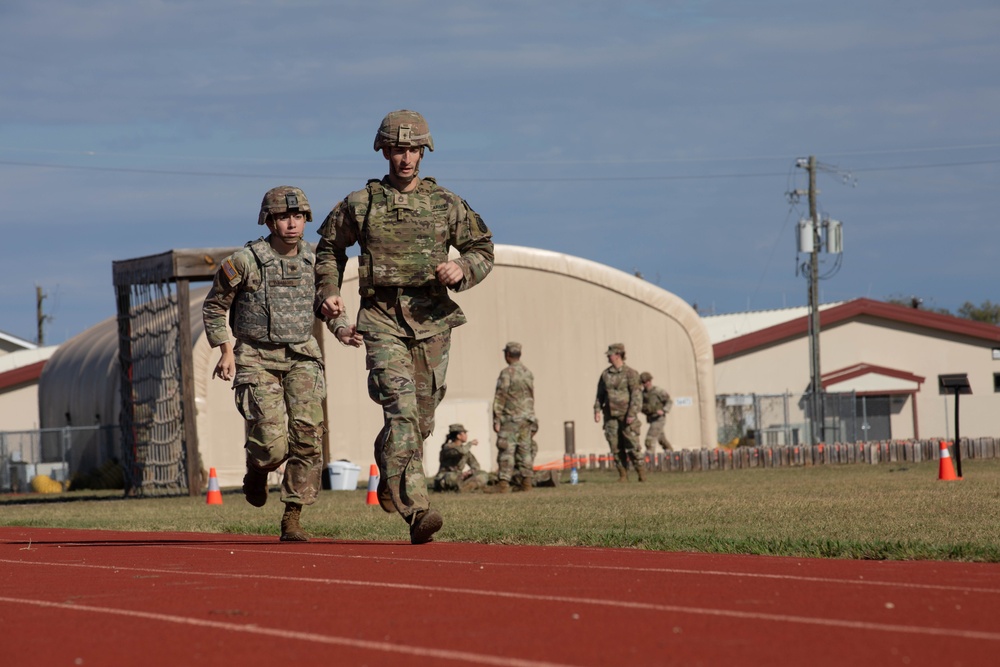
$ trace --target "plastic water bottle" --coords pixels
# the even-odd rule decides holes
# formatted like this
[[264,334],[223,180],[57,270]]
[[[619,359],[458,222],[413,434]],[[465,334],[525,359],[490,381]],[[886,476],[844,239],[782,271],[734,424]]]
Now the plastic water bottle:
[[573,466],[570,472],[570,483],[574,485],[578,483],[579,478],[577,468]]

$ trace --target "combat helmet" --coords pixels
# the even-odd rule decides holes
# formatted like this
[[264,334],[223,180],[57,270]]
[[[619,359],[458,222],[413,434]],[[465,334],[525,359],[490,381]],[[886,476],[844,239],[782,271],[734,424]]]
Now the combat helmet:
[[378,152],[381,148],[396,147],[419,147],[426,146],[430,151],[434,151],[434,146],[427,122],[422,115],[417,112],[403,109],[391,112],[384,117],[374,140],[374,150]]
[[651,374],[648,372],[642,372],[640,375],[640,382],[645,382],[650,381],[653,379]]
[[311,208],[304,192],[299,188],[292,186],[278,186],[268,191],[263,197],[257,224],[262,225],[266,223],[268,215],[272,213],[282,213],[292,210],[304,213],[307,221],[312,222]]

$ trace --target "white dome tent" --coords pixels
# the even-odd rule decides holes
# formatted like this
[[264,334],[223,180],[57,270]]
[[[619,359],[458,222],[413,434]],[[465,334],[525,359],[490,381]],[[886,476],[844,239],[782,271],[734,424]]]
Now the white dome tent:
[[[494,271],[480,286],[453,296],[467,314],[469,323],[454,330],[447,380],[448,392],[436,415],[436,432],[425,445],[425,471],[432,476],[437,470],[437,453],[449,423],[461,421],[480,444],[475,451],[483,467],[496,467],[491,409],[496,377],[504,365],[502,347],[510,339],[523,343],[523,362],[534,374],[539,451],[536,464],[562,459],[567,431],[574,433],[576,453],[606,453],[602,429],[593,419],[593,405],[599,373],[607,365],[605,351],[612,342],[625,343],[628,364],[639,371],[651,371],[655,384],[668,390],[676,402],[665,431],[676,449],[714,448],[716,435],[712,345],[698,314],[680,298],[641,279],[600,264],[559,253],[498,244]],[[42,427],[66,425],[66,418],[117,423],[120,410],[117,326],[114,317],[66,342],[48,363],[39,389]],[[203,469],[216,468],[221,486],[239,486],[243,473],[243,423],[233,403],[230,383],[211,378],[219,352],[210,348],[204,334],[200,310],[208,285],[177,292],[189,298],[191,393],[196,409],[193,443],[186,443],[187,451],[198,451]],[[364,476],[373,460],[372,445],[382,423],[381,408],[369,399],[363,349],[343,347],[322,327],[328,392],[329,460],[346,459],[360,466]],[[220,260],[237,248],[181,250],[128,262],[153,261],[173,265],[173,280],[203,280],[212,275]],[[357,261],[349,260],[342,291],[351,317],[358,313]]]

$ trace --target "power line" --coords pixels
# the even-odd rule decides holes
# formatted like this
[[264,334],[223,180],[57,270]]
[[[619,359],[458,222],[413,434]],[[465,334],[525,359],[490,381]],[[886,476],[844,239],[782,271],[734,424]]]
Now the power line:
[[[162,175],[258,179],[264,178],[277,179],[285,178],[303,181],[315,180],[356,181],[358,176],[318,175],[301,175],[258,173],[156,169],[129,167],[108,167],[92,165],[77,165],[0,160],[0,165],[28,168]],[[449,177],[448,181],[461,182],[514,183],[551,182],[646,181],[705,180],[755,178],[785,176],[787,172],[735,172],[719,174],[652,175],[632,176],[524,177]],[[977,166],[1000,164],[1000,159],[990,160],[873,167],[852,169],[857,172],[869,172]]]

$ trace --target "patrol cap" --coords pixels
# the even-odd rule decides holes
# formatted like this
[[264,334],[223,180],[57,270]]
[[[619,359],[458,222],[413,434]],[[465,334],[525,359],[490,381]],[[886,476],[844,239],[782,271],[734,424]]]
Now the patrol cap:
[[521,354],[522,350],[522,345],[518,342],[511,341],[506,344],[503,350],[506,353]]
[[304,192],[300,188],[285,185],[273,188],[266,193],[262,201],[258,221],[259,225],[266,224],[268,214],[279,213],[284,213],[291,210],[304,213],[307,221],[312,222],[311,208]]
[[419,147],[426,146],[430,151],[434,150],[433,140],[431,136],[427,122],[422,115],[414,111],[404,109],[391,112],[384,117],[374,140],[374,150],[377,151],[385,147]]
[[625,349],[624,344],[620,343],[614,343],[609,346],[607,350],[606,355],[610,355],[614,354],[625,355]]
[[448,434],[450,435],[459,433],[466,432],[466,429],[463,424],[459,423],[456,423],[449,425],[449,429]]
[[648,372],[642,372],[639,377],[641,382],[645,382],[653,380],[652,379],[652,375]]

